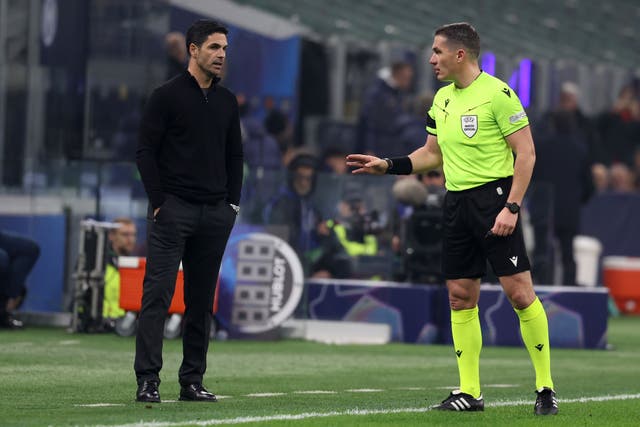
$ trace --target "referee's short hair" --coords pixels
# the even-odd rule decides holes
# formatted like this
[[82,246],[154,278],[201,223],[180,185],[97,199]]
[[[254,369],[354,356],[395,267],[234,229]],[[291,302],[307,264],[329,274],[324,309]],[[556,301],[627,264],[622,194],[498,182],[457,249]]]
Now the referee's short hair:
[[228,34],[228,29],[220,23],[212,20],[205,19],[201,19],[194,22],[187,31],[186,36],[186,42],[187,52],[190,52],[189,47],[193,42],[199,48],[205,40],[212,34],[217,33]]
[[453,23],[444,25],[436,29],[434,36],[440,35],[446,37],[448,41],[462,46],[472,58],[477,59],[480,53],[480,39],[478,33],[472,25],[466,22],[459,23]]

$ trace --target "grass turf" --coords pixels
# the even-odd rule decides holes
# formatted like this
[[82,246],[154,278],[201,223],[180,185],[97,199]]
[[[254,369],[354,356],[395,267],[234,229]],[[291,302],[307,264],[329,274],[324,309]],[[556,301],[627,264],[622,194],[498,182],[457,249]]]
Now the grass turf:
[[[640,317],[621,317],[610,320],[609,338],[613,351],[552,349],[552,367],[560,404],[560,415],[542,419],[533,416],[533,369],[524,348],[484,347],[481,357],[481,379],[487,408],[484,413],[444,413],[425,409],[444,398],[457,382],[457,366],[451,347],[396,344],[381,346],[337,346],[295,341],[265,342],[228,341],[211,343],[205,386],[222,397],[218,403],[167,402],[178,397],[177,372],[181,358],[181,340],[165,340],[161,392],[163,403],[150,405],[134,402],[135,384],[133,372],[134,339],[108,335],[67,334],[63,329],[30,328],[20,331],[0,331],[0,426],[83,425],[123,425],[137,423],[163,425],[205,425],[254,416],[252,425],[293,425],[297,426],[338,425],[512,425],[525,426],[546,423],[573,425],[638,425],[640,421],[640,387],[638,369],[640,346]],[[620,400],[579,402],[580,398],[628,395]],[[287,416],[309,413],[316,414],[296,421]],[[261,393],[283,393],[270,396],[247,396]],[[322,391],[327,393],[307,394],[300,391]],[[82,406],[108,404],[114,406]]]

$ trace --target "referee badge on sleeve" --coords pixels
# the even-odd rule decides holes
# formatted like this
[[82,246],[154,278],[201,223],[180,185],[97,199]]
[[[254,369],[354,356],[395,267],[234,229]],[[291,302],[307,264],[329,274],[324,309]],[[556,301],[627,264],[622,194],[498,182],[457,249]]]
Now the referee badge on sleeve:
[[466,136],[470,138],[474,136],[478,129],[478,115],[461,115],[461,124],[462,130]]

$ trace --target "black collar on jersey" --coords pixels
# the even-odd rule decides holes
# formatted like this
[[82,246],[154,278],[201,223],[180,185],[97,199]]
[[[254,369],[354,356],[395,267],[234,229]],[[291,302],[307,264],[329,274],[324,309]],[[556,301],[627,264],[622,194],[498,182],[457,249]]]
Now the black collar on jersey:
[[199,89],[208,92],[213,89],[215,92],[216,86],[219,82],[220,82],[221,78],[217,76],[213,76],[211,84],[209,88],[201,88],[196,78],[187,70],[185,70],[184,73],[187,77],[195,83],[198,88]]

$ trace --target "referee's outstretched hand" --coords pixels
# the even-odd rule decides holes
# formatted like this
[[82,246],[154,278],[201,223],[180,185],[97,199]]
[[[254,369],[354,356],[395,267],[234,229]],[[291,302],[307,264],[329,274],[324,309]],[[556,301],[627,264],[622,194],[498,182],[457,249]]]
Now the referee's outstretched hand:
[[364,174],[362,173],[377,175],[384,175],[388,167],[386,160],[371,155],[359,154],[349,154],[346,158],[346,165],[357,169],[352,170],[352,174]]

